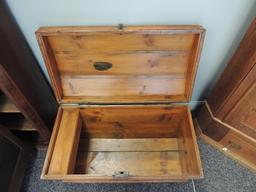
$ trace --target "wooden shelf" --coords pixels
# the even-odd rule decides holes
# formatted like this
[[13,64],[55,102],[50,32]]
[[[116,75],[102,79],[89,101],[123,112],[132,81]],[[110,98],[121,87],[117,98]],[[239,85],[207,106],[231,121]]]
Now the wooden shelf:
[[0,112],[5,113],[18,113],[20,112],[14,104],[2,93],[0,93]]
[[21,113],[2,113],[0,117],[0,123],[11,130],[29,131],[36,131],[36,130],[31,123],[27,120],[26,119]]
[[48,143],[49,142],[42,139],[37,131],[23,131],[15,130],[11,130],[12,133],[19,138],[20,138],[24,141],[32,146],[34,146],[39,149],[40,148],[42,148],[47,147]]
[[1,90],[0,92],[0,114],[1,112],[0,119],[0,123],[11,130],[31,131],[35,131],[36,130],[28,120],[26,120],[26,119],[12,102]]

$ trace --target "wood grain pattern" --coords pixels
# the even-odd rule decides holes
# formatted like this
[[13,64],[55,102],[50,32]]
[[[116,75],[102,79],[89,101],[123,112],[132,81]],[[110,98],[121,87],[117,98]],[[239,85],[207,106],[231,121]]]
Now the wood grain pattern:
[[88,152],[87,154],[83,154],[87,157],[85,158],[82,156],[78,156],[79,160],[85,159],[85,161],[79,162],[78,161],[76,169],[79,170],[78,174],[86,174],[90,175],[112,177],[115,171],[128,171],[130,176],[153,176],[155,177],[160,176],[177,175],[177,176],[181,175],[180,163],[179,161],[178,152]]
[[67,174],[72,173],[75,165],[76,153],[80,134],[81,124],[79,116],[79,110],[77,109],[70,109],[68,110],[64,110],[63,112],[61,121],[59,127],[58,136],[55,143],[50,165],[49,167],[48,174],[54,175],[63,174]]
[[[207,100],[206,105],[203,106],[197,117],[199,124],[205,137],[208,137],[207,141],[211,140],[210,142],[214,145],[223,146],[223,142],[229,142],[223,138],[233,137],[233,133],[235,133],[235,142],[242,143],[241,145],[244,145],[245,151],[241,150],[234,150],[226,152],[225,153],[251,169],[256,170],[254,159],[250,157],[255,155],[256,133],[256,111],[255,113],[256,105],[255,106],[256,98],[256,47],[256,19],[255,17],[235,52]],[[255,144],[248,147],[247,143],[253,143]]]
[[223,137],[223,138],[219,143],[228,150],[233,151],[231,152],[237,153],[243,158],[247,161],[252,162],[256,167],[256,145],[254,142],[250,142],[250,140],[245,139],[235,132],[231,130]]
[[[37,31],[38,40],[45,59],[48,70],[53,83],[57,99],[61,102],[70,102],[70,97],[76,102],[86,102],[91,101],[95,98],[94,102],[130,102],[153,101],[157,102],[172,101],[188,101],[190,97],[200,53],[202,46],[204,29],[198,26],[180,26],[180,30],[177,26],[172,27],[168,26],[139,26],[135,27],[131,26],[118,31],[115,27],[74,27],[46,28],[42,28]],[[95,62],[107,62],[113,66],[105,71],[99,71],[93,67]]]
[[207,136],[203,134],[199,137],[202,139],[207,143],[211,145],[218,150],[229,157],[235,160],[252,171],[254,171],[255,173],[256,168],[255,163],[250,161],[249,161],[242,156],[237,153],[232,151],[233,150],[223,150],[223,148],[224,146],[217,142],[211,139],[212,138]]
[[[61,105],[60,107],[63,114],[58,115],[42,175],[43,179],[57,179],[74,182],[126,182],[183,181],[193,178],[203,178],[201,164],[190,113],[187,106],[160,104],[166,102],[188,101],[191,94],[200,53],[202,48],[204,29],[199,26],[125,26],[122,30],[115,27],[57,27],[41,28],[37,31],[37,35],[55,91],[56,96]],[[80,137],[75,140],[73,136],[75,132],[77,117],[82,123]],[[117,171],[128,171],[127,177],[117,177],[112,175]],[[78,151],[75,162],[68,160],[75,156],[70,148]],[[70,166],[75,166],[75,169],[69,169]],[[79,142],[79,146],[71,147]],[[55,167],[56,171],[52,171],[51,167]],[[64,151],[66,156],[61,156]]]
[[54,125],[53,130],[52,132],[50,141],[48,147],[42,170],[41,176],[40,177],[41,179],[45,179],[48,174],[49,167],[51,163],[52,156],[53,154],[54,148],[58,134],[59,128],[60,128],[60,124],[63,112],[63,110],[60,106],[58,109],[58,110]]
[[159,138],[176,137],[177,135],[177,123],[174,122],[174,123],[170,125],[164,124],[160,124],[160,125],[156,123],[152,124],[148,123],[143,124],[133,123],[121,123],[117,122],[109,123],[101,123],[95,122],[97,123],[88,123],[84,128],[82,133],[83,137],[87,137],[104,138],[150,138],[154,137],[155,138]]
[[124,138],[120,139],[112,138],[105,139],[107,138],[80,138],[79,148],[79,152],[100,152],[100,151],[104,152],[108,151],[109,152],[114,152],[112,151],[120,152],[124,151],[129,152],[137,152],[142,151],[146,152],[155,151],[174,151],[178,152],[179,148],[178,150],[177,138],[134,138],[130,139]]
[[160,34],[158,33],[165,34],[197,34],[204,31],[204,30],[201,26],[197,25],[145,25],[141,26],[137,25],[139,26],[126,26],[121,30],[120,31],[119,26],[65,26],[59,27],[61,26],[55,27],[56,26],[46,27],[40,27],[36,33],[38,33],[44,36],[66,34],[67,32],[72,35],[82,35],[86,33],[94,31],[96,32],[113,33],[113,32],[118,34],[119,33],[125,30],[127,32],[140,32],[142,33],[146,31],[147,32],[151,34]]
[[197,117],[197,121],[199,124],[203,134],[209,137],[218,142],[226,135],[229,130],[227,127],[218,122],[214,119],[213,120],[213,115],[211,112],[211,110],[206,101],[206,103],[203,104]]
[[[194,176],[179,176],[175,175],[157,176],[131,176],[127,178],[123,178],[113,179],[113,177],[99,176],[98,175],[96,180],[94,175],[90,175],[76,174],[72,174],[70,175],[66,175],[61,177],[61,178],[63,182],[72,183],[119,183],[131,183],[129,184],[136,183],[157,183],[184,182],[189,182],[190,179],[195,178]],[[51,180],[55,178],[48,175],[47,179]]]
[[[232,93],[229,98],[226,102],[222,107],[222,108],[219,112],[218,118],[224,121],[227,121],[225,120],[230,117],[227,117],[240,105],[241,101],[243,101],[247,95],[247,94],[254,85],[256,80],[256,65],[254,65],[254,66],[248,73]],[[256,61],[251,61],[254,62]]]
[[203,178],[203,174],[200,157],[199,156],[199,150],[196,142],[196,138],[194,130],[194,128],[191,115],[189,110],[187,107],[186,112],[186,113],[183,117],[183,118],[180,122],[180,124],[178,136],[178,140],[179,150],[181,150],[180,157],[181,167],[183,172],[187,174],[192,174],[196,175],[200,178]]
[[[253,79],[247,83],[243,84],[243,86],[239,87],[244,80],[248,73],[255,67],[256,61],[256,19],[254,19],[237,49],[220,78],[209,97],[208,102],[212,109],[214,115],[222,120],[228,114],[230,110],[232,110],[235,104],[240,100],[244,93],[251,85],[255,80],[255,74]],[[237,90],[241,90],[235,95],[233,93]]]
[[[112,177],[115,171],[129,171],[129,176],[159,176],[180,174],[179,151],[176,138],[156,139],[93,139],[85,141],[80,142],[79,150],[76,167],[75,173],[93,175],[97,176],[103,175]],[[87,142],[88,144],[87,148],[85,147]],[[85,148],[89,151],[84,151]]]
[[61,104],[65,104],[63,103],[70,104],[74,103],[83,104],[112,104],[111,99],[116,104],[141,104],[145,102],[149,104],[169,104],[171,100],[180,101],[176,103],[187,101],[184,95],[154,95],[154,98],[150,95],[144,95],[139,97],[136,95],[131,95],[129,96],[112,96],[108,97],[92,96],[91,97],[87,96],[86,97],[82,96],[72,97],[74,96],[64,97],[63,98],[63,102],[61,102]]
[[91,121],[103,123],[106,122],[113,122],[120,121],[126,123],[165,123],[178,122],[182,116],[186,106],[183,105],[174,107],[171,105],[123,105],[113,106],[115,105],[109,106],[102,106],[98,105],[97,107],[93,107],[95,106],[81,108],[81,112],[82,118],[85,118],[85,124]]
[[59,72],[56,65],[56,61],[53,53],[51,50],[51,48],[48,39],[39,35],[38,34],[37,38],[39,45],[40,48],[43,55],[44,60],[48,71],[48,73],[51,79],[52,85],[53,83],[53,88],[58,87],[58,89],[54,90],[55,96],[57,99],[62,97],[63,95],[61,85],[61,80],[59,76]]
[[154,51],[158,50],[165,51],[187,51],[191,50],[191,47],[195,37],[194,34],[189,35],[185,35],[153,34],[149,34],[145,33],[140,34],[135,32],[136,33],[125,32],[127,31],[123,30],[116,33],[105,33],[95,31],[87,32],[82,35],[72,35],[66,34],[55,36],[49,36],[48,38],[54,53],[67,53],[73,55],[77,55],[85,53],[111,53],[109,54],[141,51]]
[[[203,110],[199,113],[197,117],[198,125],[201,130],[202,134],[201,136],[204,140],[223,152],[225,154],[238,161],[253,171],[256,170],[255,158],[254,160],[256,149],[256,144],[252,137],[231,126],[230,125],[219,120],[218,118],[214,117],[207,103],[203,106]],[[204,119],[210,119],[210,124],[204,124]]]
[[[41,178],[48,179],[60,179],[64,181],[81,182],[124,182],[153,181],[153,179],[160,181],[169,181],[185,180],[191,178],[201,178],[202,176],[200,161],[195,141],[194,131],[191,127],[188,106],[159,106],[153,105],[145,106],[141,105],[137,106],[127,106],[123,105],[115,106],[99,106],[83,106],[80,108],[69,106],[62,107],[63,115],[59,114],[48,151],[43,173]],[[69,163],[63,160],[75,156],[68,152],[68,146],[72,145],[69,139],[64,139],[63,134],[71,138],[70,128],[75,127],[71,115],[75,111],[79,111],[81,121],[83,121],[82,131],[80,135],[79,144],[76,149],[78,150],[75,163],[70,163],[76,167],[73,171],[67,172],[56,172],[53,174],[50,168],[55,165],[59,157],[66,168]],[[113,177],[114,171],[129,171],[128,178],[117,179]],[[65,151],[65,158],[55,154],[57,145]],[[121,138],[118,134],[118,129],[126,128]],[[185,172],[182,163],[186,161],[189,165]],[[111,122],[116,124],[116,129],[112,130],[113,127],[106,125]],[[186,154],[183,161],[181,161],[181,155]],[[113,131],[111,136],[108,133],[108,129]],[[63,124],[69,131],[64,131]],[[182,129],[181,122],[186,123]],[[172,130],[168,135],[166,130]],[[182,146],[178,141],[182,139]],[[184,121],[185,118],[189,119]]]
[[256,81],[249,90],[245,93],[243,97],[239,102],[230,112],[223,121],[227,123],[253,138],[256,142]]
[[90,76],[89,77],[83,76],[78,76],[74,77],[70,76],[62,76],[63,87],[63,91],[64,95],[68,96],[90,97],[102,97],[112,99],[111,95],[120,96],[127,96],[131,95],[139,97],[143,97],[143,95],[182,95],[185,89],[184,85],[185,79],[181,77],[159,76],[103,76]]
[[174,108],[161,106],[154,106],[139,106],[105,107],[92,107],[80,109],[81,116],[83,119],[84,125],[83,130],[85,137],[108,138],[156,138],[177,137],[177,133],[178,123],[183,115],[184,107],[182,106]]
[[[61,74],[66,75],[151,75],[176,74],[181,76],[185,76],[188,60],[189,52],[181,52],[159,51],[153,51],[149,52],[143,51],[133,51],[135,52],[123,53],[87,53],[89,52],[72,54],[70,53],[57,53],[55,57],[58,61],[58,67]],[[111,69],[104,71],[99,71],[95,70],[93,64],[98,61],[108,61],[113,65]]]
[[[213,140],[211,136],[208,136],[203,133],[200,136],[203,140],[211,145],[217,149],[224,154],[237,161],[249,169],[255,172],[256,168],[255,160],[255,147],[254,149],[255,144],[250,141],[242,136],[232,131],[230,131],[221,142],[220,142]],[[197,128],[201,129],[200,124],[194,124],[199,126]],[[233,135],[235,135],[235,141],[233,136]]]
[[199,63],[201,51],[202,49],[205,35],[205,31],[204,31],[197,36],[196,36],[192,46],[191,55],[190,59],[187,66],[186,80],[185,89],[185,95],[188,101],[191,99],[192,95],[193,87],[195,79],[195,75],[198,67],[197,63]]

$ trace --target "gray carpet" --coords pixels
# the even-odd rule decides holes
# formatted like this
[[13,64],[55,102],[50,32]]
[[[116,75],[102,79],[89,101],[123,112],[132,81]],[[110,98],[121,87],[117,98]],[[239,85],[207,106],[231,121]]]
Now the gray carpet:
[[[202,180],[194,180],[196,192],[256,192],[256,174],[241,166],[232,160],[202,141],[200,139],[198,142],[203,165],[205,178]],[[35,156],[31,161],[24,179],[22,190],[24,192],[82,192],[89,191],[93,192],[104,191],[118,191],[123,192],[130,191],[165,192],[182,192],[193,191],[193,187],[192,182],[184,183],[177,183],[131,184],[75,184],[63,183],[59,181],[50,181],[40,180],[40,175],[43,164],[44,158],[46,154],[46,150],[39,150]]]

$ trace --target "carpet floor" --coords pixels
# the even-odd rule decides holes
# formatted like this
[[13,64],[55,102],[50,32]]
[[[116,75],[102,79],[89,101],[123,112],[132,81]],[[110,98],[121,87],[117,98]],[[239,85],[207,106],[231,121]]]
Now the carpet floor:
[[198,141],[202,163],[203,163],[204,173],[204,179],[200,180],[194,180],[194,186],[192,181],[185,183],[152,183],[130,184],[76,184],[64,183],[60,181],[50,181],[40,180],[40,176],[44,159],[47,151],[44,149],[39,150],[31,160],[24,179],[22,189],[23,192],[97,192],[110,191],[124,192],[128,191],[149,192],[194,192],[192,191],[201,192],[256,192],[256,174],[243,167],[233,160],[225,156],[220,152],[216,150],[211,146],[199,139]]

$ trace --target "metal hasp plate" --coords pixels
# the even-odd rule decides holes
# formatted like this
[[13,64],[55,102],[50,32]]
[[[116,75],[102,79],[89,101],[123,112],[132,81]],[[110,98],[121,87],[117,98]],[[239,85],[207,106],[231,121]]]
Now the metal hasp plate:
[[121,178],[128,177],[129,176],[129,172],[127,171],[115,171],[113,175],[112,174],[113,178]]

